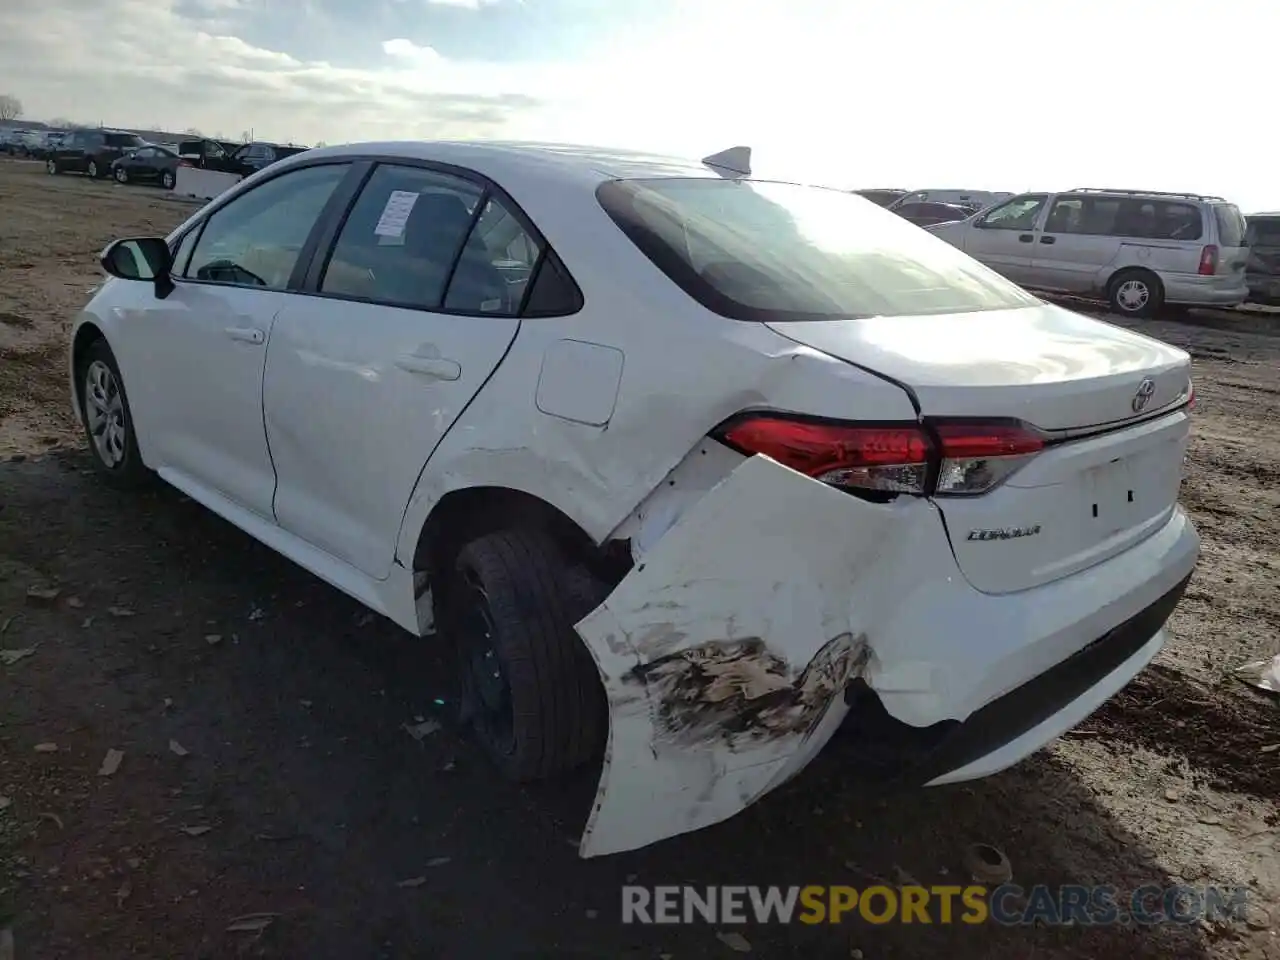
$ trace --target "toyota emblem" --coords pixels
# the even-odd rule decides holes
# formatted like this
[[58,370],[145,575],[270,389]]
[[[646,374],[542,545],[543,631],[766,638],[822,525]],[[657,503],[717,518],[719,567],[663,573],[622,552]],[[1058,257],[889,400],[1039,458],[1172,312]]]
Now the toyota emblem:
[[1150,378],[1146,378],[1141,381],[1131,402],[1131,406],[1134,413],[1140,413],[1145,409],[1149,402],[1155,391],[1155,382]]

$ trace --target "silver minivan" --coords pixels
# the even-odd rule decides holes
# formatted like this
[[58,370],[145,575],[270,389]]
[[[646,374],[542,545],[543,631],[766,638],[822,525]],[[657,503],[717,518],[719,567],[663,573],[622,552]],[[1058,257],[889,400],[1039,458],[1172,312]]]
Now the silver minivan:
[[1245,220],[1236,206],[1218,197],[1164,192],[1084,188],[1061,193],[1024,193],[963,220],[925,228],[1022,286],[1037,290],[1105,298],[1118,313],[1133,317],[1149,317],[1163,305],[1235,306],[1248,297],[1245,269],[1248,254]]

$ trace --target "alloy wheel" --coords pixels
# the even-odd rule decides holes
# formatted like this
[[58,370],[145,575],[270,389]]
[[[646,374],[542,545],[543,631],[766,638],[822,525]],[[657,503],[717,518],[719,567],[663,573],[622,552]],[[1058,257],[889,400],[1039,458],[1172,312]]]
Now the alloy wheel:
[[125,459],[127,447],[127,431],[123,398],[118,381],[109,366],[100,360],[94,360],[86,371],[84,389],[87,426],[97,454],[104,464],[112,469],[120,466]]

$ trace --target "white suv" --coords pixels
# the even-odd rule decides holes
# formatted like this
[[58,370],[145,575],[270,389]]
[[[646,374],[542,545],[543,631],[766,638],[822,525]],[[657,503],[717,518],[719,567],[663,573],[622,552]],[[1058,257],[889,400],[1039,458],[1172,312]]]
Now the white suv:
[[698,162],[594,149],[506,144],[383,143],[316,149],[268,167],[213,201],[167,238],[121,239],[102,252],[109,279],[76,319],[69,362],[74,402],[103,478],[126,486],[156,475],[415,635],[436,634],[456,651],[464,717],[499,768],[515,780],[551,776],[604,756],[598,793],[580,848],[584,856],[628,849],[725,819],[801,771],[843,722],[868,759],[893,757],[881,772],[931,785],[981,777],[1011,765],[1081,721],[1152,660],[1198,556],[1198,537],[1177,502],[1193,392],[1186,352],[1043,302],[903,219],[847,192],[750,179],[738,153]]

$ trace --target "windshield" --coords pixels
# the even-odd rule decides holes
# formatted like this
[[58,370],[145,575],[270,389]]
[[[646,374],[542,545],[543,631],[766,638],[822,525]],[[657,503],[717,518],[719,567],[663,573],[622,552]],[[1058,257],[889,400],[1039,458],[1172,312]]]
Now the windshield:
[[654,264],[704,306],[730,318],[768,322],[971,312],[1032,306],[1040,301],[940,239],[889,212],[842,191],[772,182],[690,178],[607,182],[597,190],[599,201],[613,220]]
[[1257,247],[1280,247],[1280,218],[1271,218],[1265,219],[1250,217],[1247,222],[1247,237],[1250,245]]

